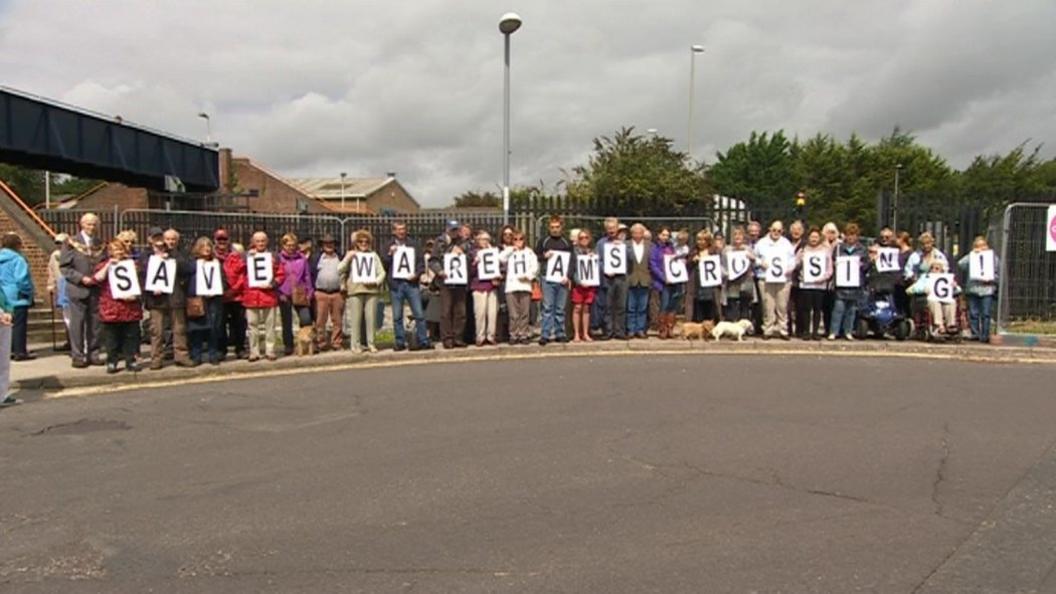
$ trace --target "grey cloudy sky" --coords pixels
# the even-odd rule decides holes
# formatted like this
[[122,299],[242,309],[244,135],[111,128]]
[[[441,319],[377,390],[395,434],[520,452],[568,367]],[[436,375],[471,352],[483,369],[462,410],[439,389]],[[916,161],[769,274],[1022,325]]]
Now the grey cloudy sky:
[[1045,143],[1044,155],[1056,155],[1056,0],[657,1],[553,0],[276,1],[0,0],[0,83],[194,138],[205,138],[200,111],[212,113],[214,138],[286,175],[378,175],[394,170],[425,206],[440,206],[465,189],[495,189],[501,180],[502,41],[496,21],[507,9],[519,12],[526,24],[513,36],[513,184],[560,180],[560,169],[585,161],[593,137],[626,125],[656,129],[686,147],[690,43],[703,43],[708,51],[697,59],[695,154],[706,159],[753,131],[781,128],[804,137],[822,131],[844,137],[855,131],[873,141],[899,124],[962,168],[975,154],[1005,152],[1028,139]]

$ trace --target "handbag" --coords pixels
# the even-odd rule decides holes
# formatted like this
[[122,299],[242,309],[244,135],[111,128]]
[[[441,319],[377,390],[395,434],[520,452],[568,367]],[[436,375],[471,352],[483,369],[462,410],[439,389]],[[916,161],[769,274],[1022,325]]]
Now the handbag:
[[540,282],[537,280],[532,280],[531,301],[537,302],[542,301],[543,296]]
[[187,297],[186,306],[186,315],[190,318],[199,318],[205,316],[205,305],[203,297],[195,296]]
[[295,286],[292,291],[291,300],[293,306],[298,307],[305,307],[309,305],[307,296],[307,292],[303,287]]

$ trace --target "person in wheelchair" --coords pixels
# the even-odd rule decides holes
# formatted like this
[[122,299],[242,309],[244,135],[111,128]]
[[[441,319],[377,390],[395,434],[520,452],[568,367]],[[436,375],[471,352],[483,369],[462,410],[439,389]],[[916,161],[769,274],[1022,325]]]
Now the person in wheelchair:
[[[957,336],[959,331],[956,301],[944,302],[936,292],[935,276],[948,274],[947,261],[933,260],[928,272],[920,276],[906,291],[912,297],[911,306],[914,311],[914,319],[919,321],[918,327],[930,329],[930,337],[951,336]],[[949,281],[951,285],[949,289],[952,296],[960,295],[961,290],[955,279],[951,277]]]

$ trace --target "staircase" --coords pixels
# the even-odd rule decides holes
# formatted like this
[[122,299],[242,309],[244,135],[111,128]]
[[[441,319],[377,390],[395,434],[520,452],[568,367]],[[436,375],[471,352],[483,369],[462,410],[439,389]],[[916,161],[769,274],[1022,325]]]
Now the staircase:
[[56,345],[62,345],[66,340],[65,328],[61,315],[61,311],[54,311],[54,323],[52,319],[52,310],[39,301],[29,312],[28,323],[28,344],[34,347],[39,348],[46,346],[50,349],[54,337]]

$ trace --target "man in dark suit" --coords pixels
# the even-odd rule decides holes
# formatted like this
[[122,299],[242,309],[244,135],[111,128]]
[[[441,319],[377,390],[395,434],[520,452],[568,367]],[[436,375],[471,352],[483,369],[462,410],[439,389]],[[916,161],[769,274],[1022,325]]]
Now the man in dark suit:
[[80,232],[70,237],[68,242],[63,246],[60,256],[60,272],[65,280],[70,319],[69,331],[72,365],[77,368],[104,364],[99,356],[101,325],[98,313],[99,286],[93,275],[97,266],[104,258],[102,242],[95,238],[99,220],[95,214],[87,213],[80,218]]

